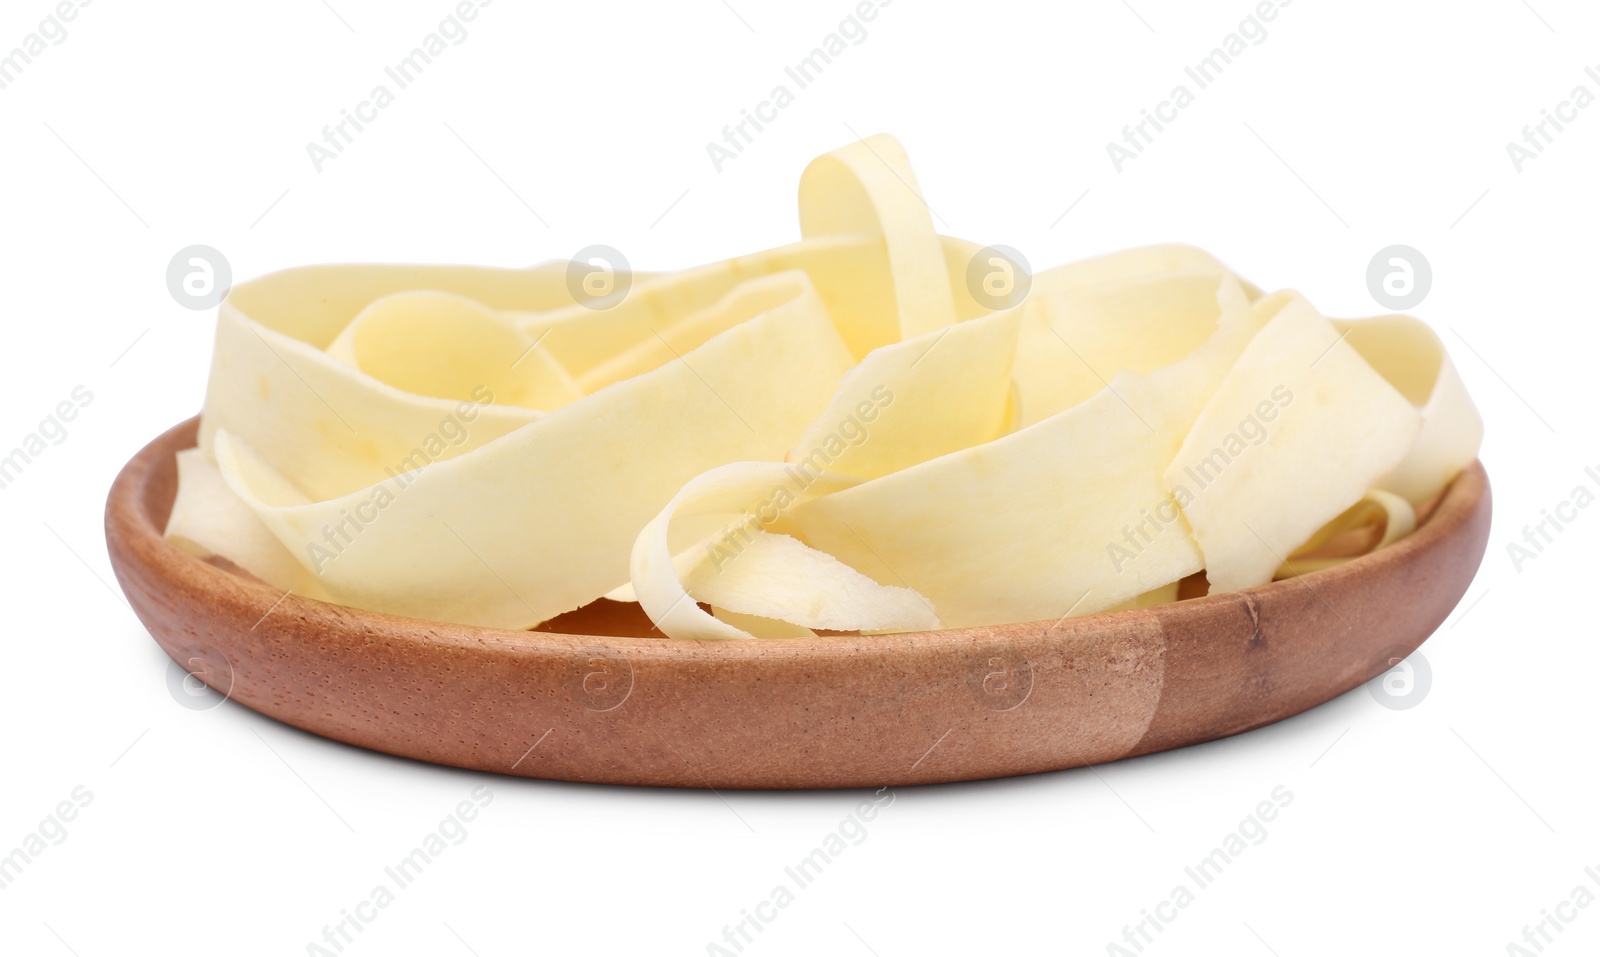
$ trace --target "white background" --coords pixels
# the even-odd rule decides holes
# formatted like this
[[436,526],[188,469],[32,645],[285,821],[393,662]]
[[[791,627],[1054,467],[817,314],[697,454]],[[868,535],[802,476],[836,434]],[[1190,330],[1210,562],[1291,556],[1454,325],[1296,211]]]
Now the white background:
[[[198,410],[211,347],[212,315],[177,306],[163,280],[169,258],[194,242],[222,249],[239,279],[303,262],[378,260],[522,265],[608,242],[644,269],[686,266],[795,239],[794,187],[808,158],[873,131],[895,132],[907,146],[942,232],[1023,249],[1035,268],[1135,244],[1176,240],[1202,245],[1266,288],[1294,286],[1334,316],[1377,313],[1364,274],[1377,249],[1406,242],[1430,258],[1435,285],[1416,312],[1442,332],[1485,416],[1496,520],[1484,568],[1454,617],[1423,648],[1433,682],[1420,706],[1392,712],[1361,688],[1307,714],[1235,739],[1102,767],[998,782],[906,789],[745,954],[1103,953],[1279,784],[1295,795],[1270,829],[1144,951],[1165,954],[1501,954],[1600,866],[1595,804],[1595,578],[1600,508],[1591,508],[1519,573],[1505,548],[1600,466],[1594,415],[1599,104],[1590,108],[1519,174],[1505,148],[1600,66],[1600,12],[1579,0],[1297,1],[1123,173],[1106,148],[1253,8],[1249,0],[934,3],[899,0],[720,175],[705,150],[850,11],[849,2],[498,3],[319,174],[305,150],[450,11],[449,2],[98,3],[0,93],[0,285],[3,302],[0,447],[8,451],[80,383],[94,401],[0,496],[6,579],[0,854],[10,851],[79,784],[94,794],[81,816],[0,895],[0,950],[21,954],[302,954],[479,784],[495,796],[468,832],[344,951],[363,954],[702,954],[850,812],[861,793],[699,793],[582,786],[491,777],[367,753],[286,728],[235,704],[192,712],[168,694],[166,659],[113,589],[100,526],[104,494],[119,466],[152,436]],[[47,0],[9,0],[0,10],[0,55],[48,15]],[[1589,906],[1544,952],[1577,955],[1600,947],[1600,906]]]

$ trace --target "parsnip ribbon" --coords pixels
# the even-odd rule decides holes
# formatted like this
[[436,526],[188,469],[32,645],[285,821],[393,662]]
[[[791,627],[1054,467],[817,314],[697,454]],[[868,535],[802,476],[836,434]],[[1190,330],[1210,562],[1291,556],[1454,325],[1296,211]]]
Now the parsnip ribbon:
[[1383,521],[1372,548],[1409,532],[1412,512],[1475,458],[1483,427],[1437,336],[1413,318],[1329,321],[1292,292],[1264,296],[1204,252],[1176,245],[1134,250],[1039,273],[1021,304],[991,312],[966,283],[976,244],[937,235],[900,144],[879,135],[818,158],[801,177],[802,242],[677,273],[635,276],[625,297],[576,302],[562,262],[517,271],[455,267],[329,266],[290,270],[235,287],[219,311],[217,344],[197,451],[183,453],[169,539],[302,594],[417,618],[527,628],[604,597],[638,601],[665,635],[684,638],[776,637],[825,630],[874,632],[1041,620],[1176,599],[1176,581],[1204,570],[1214,591],[1241,588],[1347,557],[1314,554],[1337,534]]

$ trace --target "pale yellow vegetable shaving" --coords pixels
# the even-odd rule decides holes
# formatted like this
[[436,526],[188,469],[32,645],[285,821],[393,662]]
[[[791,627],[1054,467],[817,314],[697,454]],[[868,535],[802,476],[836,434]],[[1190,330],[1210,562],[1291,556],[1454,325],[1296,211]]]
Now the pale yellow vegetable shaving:
[[1232,591],[1266,581],[1298,546],[1356,502],[1404,457],[1421,428],[1421,415],[1342,338],[1338,330],[1300,298],[1286,302],[1256,335],[1209,401],[1166,471],[1166,479],[1204,554],[1207,577],[1213,591]]
[[469,452],[339,498],[304,502],[283,493],[287,483],[245,438],[218,431],[215,448],[222,475],[274,533],[340,601],[407,615],[506,627],[527,627],[588,603],[628,579],[628,551],[645,522],[690,478],[723,462],[780,457],[825,405],[836,381],[849,367],[849,355],[803,273],[786,273],[740,287],[733,295],[744,307],[743,321],[666,365],[593,394]]
[[[695,639],[778,639],[833,631],[872,633],[1036,621],[1178,601],[1180,581],[1203,572],[1214,593],[1325,568],[1408,535],[1419,511],[1477,456],[1483,425],[1437,335],[1409,316],[1330,321],[1292,292],[1264,294],[1205,252],[1178,244],[1131,250],[1027,275],[980,244],[938,234],[901,144],[878,135],[818,157],[800,177],[800,242],[672,273],[607,273],[599,284],[572,283],[587,265],[552,262],[521,271],[449,266],[320,266],[289,270],[236,286],[222,305],[198,449],[182,452],[169,540],[304,596],[431,620],[528,629],[603,598],[637,602],[663,636]],[[968,278],[999,262],[1027,296],[998,303]]]
[[[1109,608],[1201,569],[1201,556],[1163,482],[1163,473],[1203,406],[1256,330],[1255,316],[1238,284],[1225,275],[1209,277],[1210,337],[1188,357],[1143,376],[1124,371],[1086,401],[1014,433],[821,498],[797,508],[796,520],[805,540],[884,582],[902,583],[928,597],[950,626],[1060,618]],[[1167,308],[1192,308],[1184,299],[1194,290],[1179,280]]]

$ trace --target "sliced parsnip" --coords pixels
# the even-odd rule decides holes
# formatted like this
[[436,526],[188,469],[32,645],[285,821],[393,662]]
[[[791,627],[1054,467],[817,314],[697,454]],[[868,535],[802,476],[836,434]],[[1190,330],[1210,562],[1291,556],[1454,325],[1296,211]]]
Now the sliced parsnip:
[[[777,619],[810,629],[859,630],[931,628],[939,624],[930,602],[910,589],[880,585],[829,555],[810,548],[791,537],[761,530],[801,502],[840,486],[838,480],[812,477],[789,464],[746,462],[716,468],[690,481],[641,531],[632,549],[631,576],[636,597],[657,628],[672,638],[741,639],[755,637],[733,623],[716,618],[699,607],[698,600],[738,613]],[[674,548],[672,524],[682,516],[727,516],[727,526],[687,549]]]
[[[269,464],[246,443],[219,432],[216,444],[222,475],[270,529],[339,601],[397,614],[506,627],[527,627],[598,598],[629,578],[628,554],[639,529],[692,477],[725,461],[777,459],[826,405],[835,382],[849,367],[850,357],[804,274],[788,273],[750,284],[735,295],[764,309],[673,362],[596,393],[463,455],[343,497],[301,505],[276,503],[271,497],[280,487]],[[783,303],[769,307],[773,287],[789,291]]]
[[1418,320],[1410,316],[1392,315],[1359,320],[1332,320],[1349,344],[1421,412],[1423,427],[1404,459],[1375,483],[1377,488],[1395,493],[1415,507],[1432,497],[1476,458],[1483,436],[1483,423],[1437,333]]
[[[588,393],[645,370],[649,361],[616,359],[628,350],[649,350],[660,328],[713,306],[744,282],[796,268],[806,270],[838,328],[857,356],[902,337],[902,330],[943,328],[957,317],[953,288],[964,280],[953,261],[966,244],[937,237],[902,148],[890,137],[871,137],[819,158],[803,178],[801,197],[805,242],[665,277],[635,276],[633,289],[620,301],[576,303],[567,285],[566,263],[549,263],[527,270],[384,266],[312,267],[282,273],[236,287],[219,311],[218,340],[200,439],[205,449],[219,426],[241,437],[316,498],[336,497],[372,485],[413,457],[415,436],[428,434],[427,423],[449,417],[454,403],[405,392],[372,376],[352,376],[326,350],[370,302],[410,290],[434,290],[472,298],[494,312],[521,312],[520,329]],[[518,407],[481,382],[489,399],[462,446],[447,445],[429,459],[447,458],[496,438],[540,416],[539,409]],[[963,310],[973,308],[969,297],[960,297]]]
[[1014,373],[1021,399],[1021,426],[1028,426],[1088,399],[1123,370],[1142,376],[1176,362],[1203,344],[1217,328],[1217,291],[1221,270],[1157,273],[1090,286],[1040,282],[1021,308],[1024,317]]
[[1374,482],[1402,460],[1422,425],[1419,413],[1343,339],[1335,326],[1298,297],[1284,303],[1249,345],[1210,400],[1167,471],[1167,481],[1202,550],[1212,592],[1230,591],[1265,583],[1290,554],[1322,526],[1361,499]]
[[[486,387],[468,402],[413,394],[380,381],[337,360],[324,351],[247,316],[231,298],[220,307],[215,355],[200,432],[200,447],[210,450],[212,435],[221,427],[249,441],[266,458],[314,498],[334,497],[367,487],[390,475],[460,455],[540,417],[541,411],[495,403],[496,396]],[[301,284],[300,277],[268,277],[250,285]],[[314,298],[320,294],[315,285],[294,292]],[[339,285],[335,274],[317,275],[331,286]]]
[[1189,356],[1143,377],[1125,372],[1088,400],[1021,431],[799,505],[793,519],[805,542],[840,558],[877,581],[905,585],[928,597],[947,626],[960,626],[1057,618],[1108,608],[1198,571],[1202,560],[1163,482],[1163,471],[1205,403],[1258,327],[1242,288],[1229,276],[1214,276],[1211,293],[1221,312],[1212,336]]
[[[875,224],[862,235],[835,235],[818,226],[801,244],[664,277],[634,273],[635,295],[602,302],[574,302],[567,263],[555,261],[525,270],[395,266],[311,267],[287,271],[236,287],[221,311],[217,352],[200,442],[209,454],[220,429],[234,434],[234,470],[280,509],[339,499],[369,511],[381,485],[410,489],[426,466],[449,460],[537,421],[543,410],[517,404],[560,406],[571,398],[565,394],[539,396],[513,376],[496,395],[493,363],[507,343],[473,306],[443,303],[454,317],[421,310],[397,317],[384,311],[407,301],[460,297],[496,316],[508,316],[559,367],[583,374],[580,390],[593,391],[651,370],[653,363],[677,361],[700,341],[731,325],[710,316],[721,299],[749,295],[748,284],[787,269],[805,268],[836,325],[857,341],[898,303],[953,301],[961,319],[983,311],[962,289],[965,262],[977,247],[962,240],[935,237],[910,256],[901,240],[921,228],[904,210],[911,173],[897,144],[878,142],[844,148],[845,176],[814,176],[803,192],[812,211],[856,203],[871,208],[864,219],[847,213],[837,227],[853,231],[852,220]],[[473,347],[456,350],[469,369],[431,368],[415,359],[430,352],[427,342],[407,342],[398,354],[384,355],[385,332],[415,333],[448,350],[451,318],[472,324]],[[222,549],[247,566],[273,567],[274,556],[235,540]],[[359,515],[341,511],[328,517],[339,546]],[[489,382],[471,390],[472,404],[439,398],[458,394],[479,370]],[[945,295],[922,288],[932,261]],[[876,149],[875,162],[893,164],[887,177],[862,160]],[[662,342],[671,355],[638,356],[654,345],[646,337]],[[897,297],[895,281],[909,276],[918,287]],[[482,489],[462,488],[457,495],[476,496]],[[359,369],[366,362],[381,376]]]
[[812,549],[790,536],[758,531],[741,551],[714,568],[702,563],[688,578],[694,593],[713,605],[743,614],[757,614],[814,629],[875,631],[936,628],[940,623],[930,601],[910,589],[877,584],[828,554]]
[[530,626],[602,596],[639,602],[669,637],[786,637],[833,630],[871,632],[1044,619],[1176,600],[1178,580],[1205,567],[1214,591],[1264,582],[1291,552],[1295,571],[1346,560],[1351,541],[1378,548],[1411,530],[1414,505],[1431,498],[1476,455],[1483,426],[1437,336],[1406,316],[1331,323],[1290,292],[1263,295],[1208,254],[1186,246],[1153,246],[1040,271],[1021,305],[993,313],[966,283],[978,244],[937,235],[903,150],[891,137],[869,137],[818,158],[801,177],[801,242],[673,273],[632,275],[611,297],[577,302],[565,261],[515,271],[463,267],[347,266],[293,269],[235,287],[219,312],[217,344],[198,450],[183,453],[169,538],[190,552],[221,557],[296,593],[416,617],[512,627]]
[[758,639],[775,638],[814,637],[816,633],[810,629],[776,619],[753,615],[747,615],[720,608],[713,608],[712,613],[718,619],[737,628]]
[[1131,610],[1141,608],[1147,608],[1174,602],[1178,600],[1180,582],[1176,580],[1165,585],[1139,595],[1103,610],[1110,611]]
[[[1387,546],[1410,534],[1416,527],[1415,511],[1406,499],[1387,491],[1372,489],[1362,500],[1322,527],[1276,571],[1274,578],[1292,577],[1342,564],[1358,554],[1364,554]],[[1339,554],[1322,554],[1323,550],[1338,545],[1339,538],[1376,528],[1376,535],[1358,551],[1344,551]]]
[[1251,301],[1262,295],[1254,285],[1234,274],[1218,259],[1206,251],[1184,244],[1160,244],[1133,248],[1060,265],[1038,273],[1033,278],[1033,289],[1044,296],[1070,294],[1075,291],[1148,281],[1175,274],[1196,273],[1233,276]]
[[885,239],[894,298],[894,312],[879,313],[874,324],[863,323],[844,330],[848,344],[858,357],[877,347],[946,327],[956,320],[955,303],[949,288],[945,261],[926,201],[922,197],[904,149],[896,139],[880,133],[816,158],[803,172],[800,187],[800,218],[802,236],[877,235]]
[[807,270],[854,355],[859,358],[878,347],[936,329],[984,311],[965,289],[965,265],[977,248],[972,244],[938,236],[903,148],[891,136],[871,136],[815,159],[802,175],[799,200],[803,242],[647,280],[636,280],[628,297],[601,310],[578,304],[530,317],[523,324],[586,389],[594,389],[632,371],[632,364],[617,357],[650,345],[650,329],[671,324],[716,302],[741,281],[794,268]]
[[[787,464],[747,463],[714,471],[690,483],[641,534],[633,554],[633,593],[662,632],[674,637],[750,637],[727,622],[713,620],[685,596],[739,613],[754,613],[810,628],[874,631],[907,627],[905,620],[936,621],[926,600],[903,588],[873,582],[832,557],[810,549],[792,538],[762,531],[787,527],[786,515],[800,503],[850,483],[878,477],[946,452],[995,439],[1009,419],[1009,372],[1016,345],[1018,315],[995,313],[874,350],[842,379],[829,404],[790,451]],[[675,522],[694,515],[739,515],[722,531],[683,550],[670,533]]]
[[485,387],[502,404],[547,411],[567,405],[582,396],[577,384],[546,350],[520,330],[515,320],[462,295],[432,291],[410,291],[381,297],[363,309],[328,347],[328,355],[405,392],[444,399],[471,400]]
[[815,473],[828,472],[860,479],[872,479],[947,453],[996,439],[1011,426],[1010,372],[1017,348],[1020,314],[1011,312],[970,320],[874,350],[844,376],[830,404],[789,453],[788,460]]
[[200,557],[221,556],[260,578],[304,597],[325,599],[329,597],[315,577],[305,569],[254,513],[230,488],[209,455],[198,447],[177,452],[178,492],[164,534],[176,547]]
[[657,330],[668,328],[693,315],[711,309],[742,283],[791,270],[805,270],[843,336],[857,326],[874,324],[880,311],[893,309],[894,295],[883,237],[868,235],[818,238],[636,281],[625,299],[600,308],[578,304],[522,318],[522,331],[540,342],[588,393],[620,380],[632,367],[617,365],[619,358],[641,347],[649,348]]
[[748,281],[733,286],[717,301],[674,318],[663,314],[645,326],[645,338],[585,373],[582,381],[586,388],[597,389],[634,377],[673,361],[719,334],[747,320],[750,315],[778,305],[792,294],[788,284]]

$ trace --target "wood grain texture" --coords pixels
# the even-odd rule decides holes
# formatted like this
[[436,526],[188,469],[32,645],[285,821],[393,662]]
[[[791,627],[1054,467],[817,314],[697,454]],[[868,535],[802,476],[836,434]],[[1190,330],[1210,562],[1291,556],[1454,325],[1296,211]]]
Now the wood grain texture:
[[1419,530],[1389,548],[1338,567],[1248,590],[1151,608],[1045,622],[886,636],[841,636],[746,642],[694,642],[653,637],[632,607],[605,603],[544,626],[619,635],[507,631],[400,618],[304,599],[178,551],[160,536],[177,489],[174,453],[195,443],[196,419],[159,436],[128,463],[111,489],[106,512],[107,543],[118,580],[139,617],[168,655],[238,702],[295,727],[366,748],[440,764],[546,779],[678,787],[757,788],[874,787],[990,778],[1074,767],[1175,748],[1249,730],[1312,708],[1373,678],[1422,643],[1453,609],[1473,578],[1486,546],[1491,507],[1488,481],[1480,463],[1463,473]]

